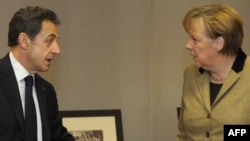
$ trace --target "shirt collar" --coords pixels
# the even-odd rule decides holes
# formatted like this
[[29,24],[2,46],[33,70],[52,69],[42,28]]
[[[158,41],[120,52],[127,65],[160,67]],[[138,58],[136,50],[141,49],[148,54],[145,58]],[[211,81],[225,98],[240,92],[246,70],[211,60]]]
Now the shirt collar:
[[[237,73],[243,70],[245,61],[247,57],[247,56],[241,48],[240,48],[237,54],[237,56],[235,60],[231,69],[235,71]],[[205,70],[201,68],[199,70],[200,73],[203,73]]]
[[11,51],[9,54],[9,55],[12,66],[14,70],[14,71],[17,81],[21,81],[22,80],[28,75],[29,75],[28,71],[19,63],[13,55]]

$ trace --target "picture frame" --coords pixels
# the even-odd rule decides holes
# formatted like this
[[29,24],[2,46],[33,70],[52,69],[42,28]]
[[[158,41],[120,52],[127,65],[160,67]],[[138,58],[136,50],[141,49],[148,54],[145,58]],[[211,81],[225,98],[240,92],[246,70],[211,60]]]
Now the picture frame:
[[104,110],[82,110],[64,111],[60,111],[60,112],[62,116],[63,124],[74,137],[76,141],[94,141],[92,140],[99,141],[124,141],[122,123],[121,109],[106,109]]

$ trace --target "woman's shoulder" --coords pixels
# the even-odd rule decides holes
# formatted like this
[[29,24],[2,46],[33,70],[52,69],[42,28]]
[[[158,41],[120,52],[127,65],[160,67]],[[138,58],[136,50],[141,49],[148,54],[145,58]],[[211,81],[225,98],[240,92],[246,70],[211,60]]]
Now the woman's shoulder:
[[188,64],[185,69],[184,71],[184,75],[191,76],[195,75],[199,75],[203,73],[205,71],[203,69],[196,67],[194,63],[190,63],[192,64]]
[[189,71],[194,72],[201,70],[199,69],[201,68],[197,68],[194,63],[190,63],[192,64],[188,64],[185,68],[185,72],[191,72]]

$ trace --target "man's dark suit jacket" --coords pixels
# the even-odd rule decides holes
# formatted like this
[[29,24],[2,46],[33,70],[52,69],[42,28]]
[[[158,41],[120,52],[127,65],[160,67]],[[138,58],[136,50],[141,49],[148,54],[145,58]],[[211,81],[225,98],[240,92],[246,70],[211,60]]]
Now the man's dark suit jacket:
[[[10,60],[8,53],[5,57],[0,60],[0,141],[24,141],[24,117],[23,112],[19,90],[15,75]],[[66,129],[62,124],[62,119],[59,113],[57,100],[56,93],[53,86],[48,82],[37,74],[35,74],[35,85],[40,109],[41,119],[42,125],[43,141],[74,141],[73,137],[68,133]]]

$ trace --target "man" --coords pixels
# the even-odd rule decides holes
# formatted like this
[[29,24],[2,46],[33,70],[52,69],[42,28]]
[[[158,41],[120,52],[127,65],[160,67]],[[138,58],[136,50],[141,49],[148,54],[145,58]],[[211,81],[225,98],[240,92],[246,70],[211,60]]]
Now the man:
[[27,8],[22,8],[14,14],[9,24],[8,43],[10,50],[6,56],[0,60],[0,136],[0,141],[28,141],[27,136],[34,133],[25,133],[27,130],[25,125],[31,121],[27,121],[25,109],[29,106],[25,106],[25,83],[24,78],[29,75],[33,76],[34,82],[32,93],[33,92],[34,105],[37,127],[35,127],[35,140],[31,141],[74,141],[72,136],[62,124],[62,118],[58,110],[58,105],[55,91],[52,85],[37,74],[38,73],[48,71],[52,60],[60,53],[60,48],[58,44],[58,26],[60,22],[57,16],[53,11],[39,7],[34,7],[28,6]]

